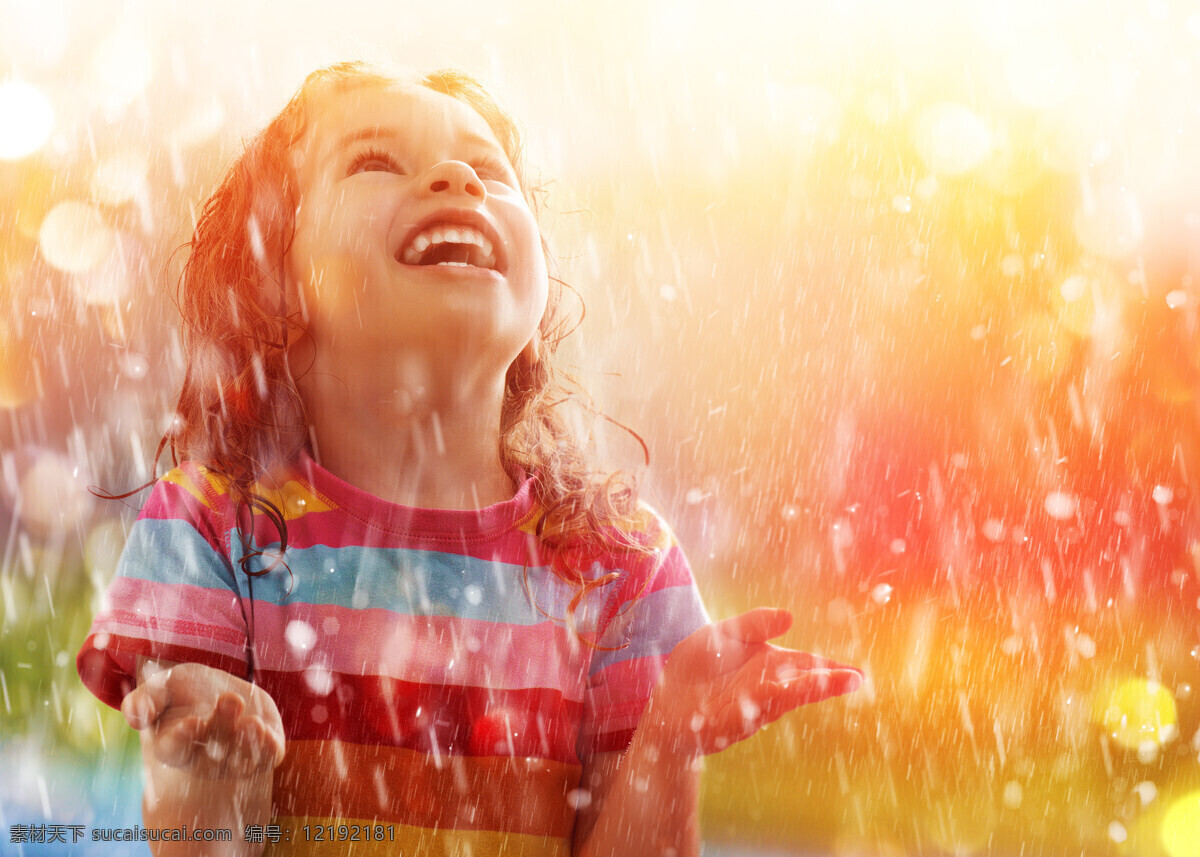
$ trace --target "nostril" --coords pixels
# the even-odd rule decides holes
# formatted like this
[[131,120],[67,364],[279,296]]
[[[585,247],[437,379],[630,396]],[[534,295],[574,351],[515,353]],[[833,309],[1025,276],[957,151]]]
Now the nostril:
[[449,186],[449,182],[444,180],[439,180],[431,183],[430,188],[432,192],[441,192],[447,190]]
[[484,188],[479,184],[470,181],[466,186],[466,191],[468,194],[481,199],[484,198],[485,194]]

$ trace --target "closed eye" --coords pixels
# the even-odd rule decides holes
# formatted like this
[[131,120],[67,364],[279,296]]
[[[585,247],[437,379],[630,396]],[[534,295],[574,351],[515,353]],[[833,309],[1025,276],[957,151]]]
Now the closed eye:
[[348,169],[348,174],[355,174],[360,172],[379,171],[398,173],[403,173],[403,169],[392,155],[385,150],[373,148],[369,148],[362,152],[353,159]]
[[473,162],[471,165],[481,180],[498,182],[515,187],[515,178],[507,162],[497,158],[484,158]]

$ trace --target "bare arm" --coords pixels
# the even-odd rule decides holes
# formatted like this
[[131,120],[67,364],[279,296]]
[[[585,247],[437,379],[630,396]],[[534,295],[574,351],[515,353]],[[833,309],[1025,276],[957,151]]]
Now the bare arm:
[[178,664],[140,659],[138,687],[123,701],[122,710],[131,726],[139,730],[147,781],[142,809],[147,829],[187,827],[189,833],[201,828],[227,828],[233,833],[231,842],[151,842],[151,849],[157,857],[245,857],[262,852],[264,844],[244,842],[244,825],[270,822],[273,768],[283,759],[283,729],[277,708],[266,692],[225,672],[197,664]]
[[698,802],[700,765],[698,757],[683,758],[662,751],[648,734],[639,730],[625,754],[601,753],[586,764],[580,790],[586,794],[587,806],[580,806],[577,817],[574,854],[578,857],[613,857],[617,855],[638,854],[648,856],[695,857],[699,852]]

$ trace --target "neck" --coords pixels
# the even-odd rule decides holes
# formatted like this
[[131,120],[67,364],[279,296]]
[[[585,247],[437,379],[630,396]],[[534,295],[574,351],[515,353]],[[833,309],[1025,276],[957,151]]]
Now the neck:
[[479,509],[511,499],[516,489],[501,463],[499,447],[503,378],[484,384],[460,383],[435,385],[431,377],[421,378],[426,384],[384,375],[377,364],[371,370],[335,376],[316,367],[298,382],[313,434],[315,458],[322,466],[350,484],[387,501],[413,507],[458,510]]

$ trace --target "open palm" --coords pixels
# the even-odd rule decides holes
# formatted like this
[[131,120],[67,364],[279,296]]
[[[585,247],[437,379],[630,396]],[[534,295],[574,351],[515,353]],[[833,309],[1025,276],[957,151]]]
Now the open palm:
[[797,707],[852,692],[860,686],[864,677],[859,670],[815,655],[771,645],[767,640],[785,633],[791,627],[792,615],[784,610],[761,608],[700,629],[681,642],[671,653],[647,709],[648,728],[659,732],[680,751],[701,754],[715,753],[754,734],[758,729]]
[[206,779],[242,777],[272,768],[283,760],[285,744],[282,721],[276,704],[264,690],[223,671],[199,664],[185,662],[147,675],[122,703],[122,711],[131,726],[139,730],[150,729],[150,743],[158,760],[173,767],[188,768],[193,775]]

